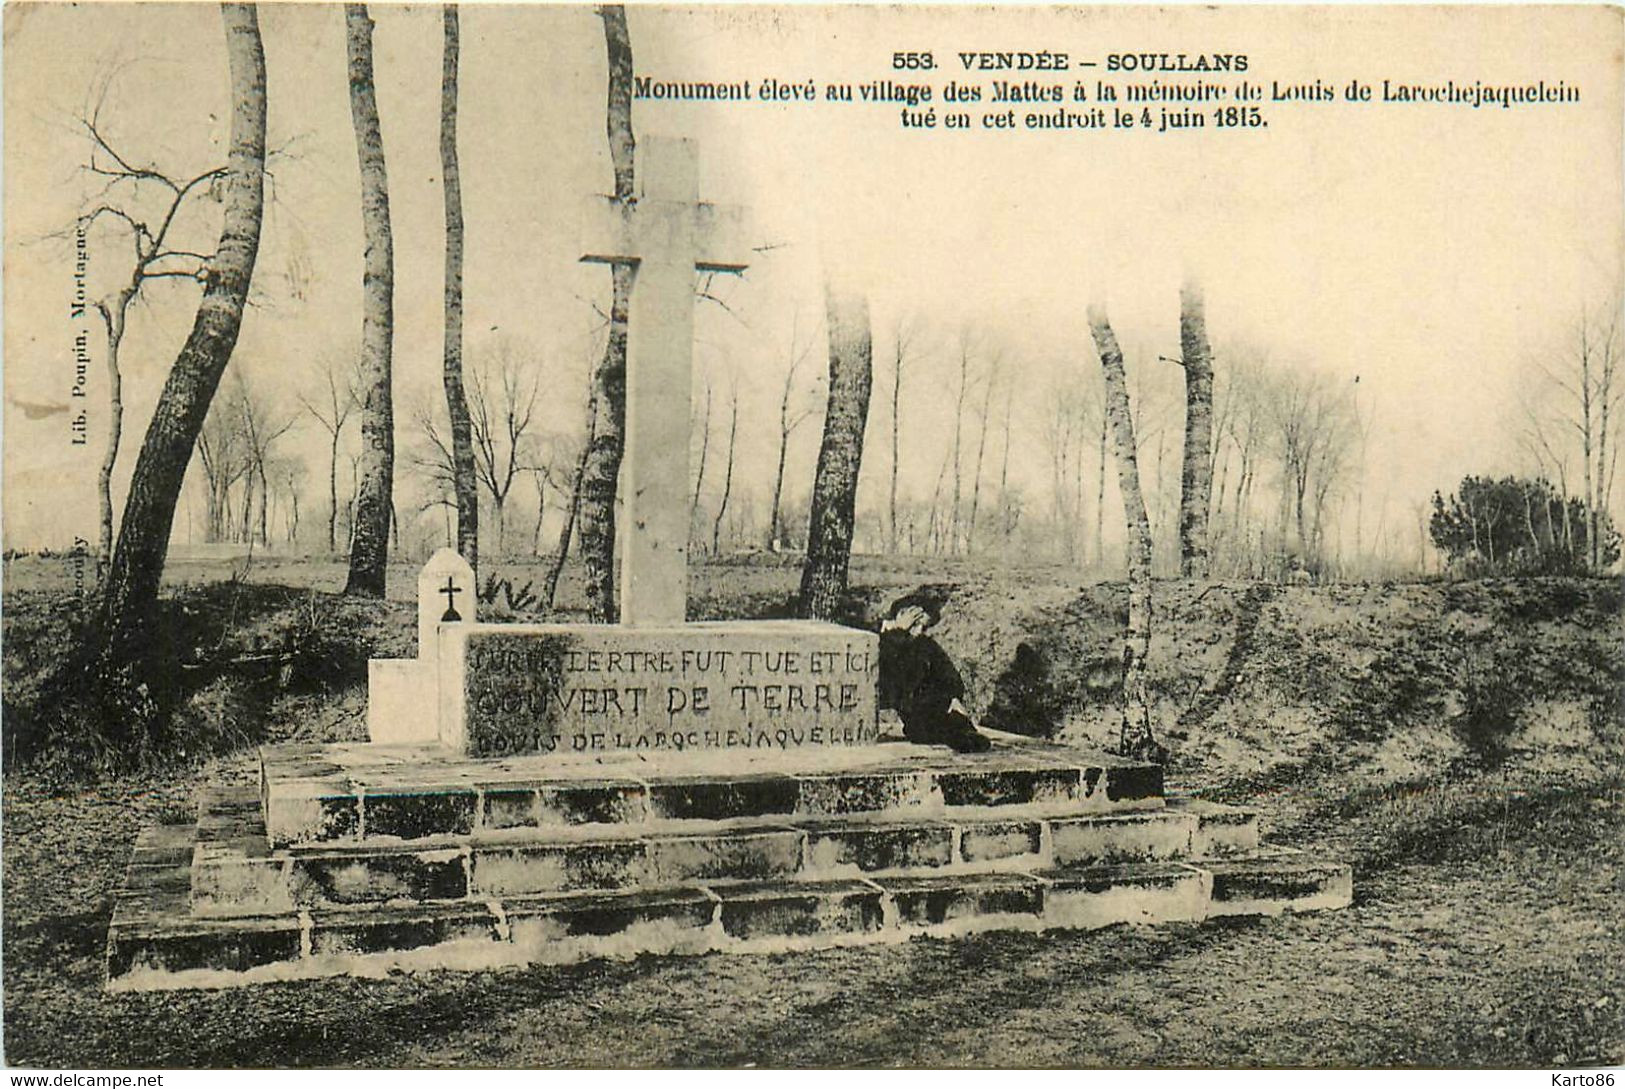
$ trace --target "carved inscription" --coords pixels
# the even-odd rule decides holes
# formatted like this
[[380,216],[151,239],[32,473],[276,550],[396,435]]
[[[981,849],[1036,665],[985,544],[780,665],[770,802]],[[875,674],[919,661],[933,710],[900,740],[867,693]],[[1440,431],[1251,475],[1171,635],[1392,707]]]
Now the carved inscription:
[[708,631],[699,626],[651,633],[623,630],[474,632],[466,643],[464,699],[469,749],[477,755],[576,753],[619,750],[780,749],[868,744],[878,740],[875,710],[876,640],[867,633],[837,629],[810,638],[804,631],[775,634],[770,622],[755,630]]

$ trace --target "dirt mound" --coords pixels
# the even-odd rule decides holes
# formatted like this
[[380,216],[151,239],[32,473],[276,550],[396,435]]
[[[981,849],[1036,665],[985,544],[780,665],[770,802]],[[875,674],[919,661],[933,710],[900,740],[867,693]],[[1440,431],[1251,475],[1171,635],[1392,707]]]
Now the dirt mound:
[[[1183,779],[1260,775],[1279,765],[1323,760],[1369,762],[1384,778],[1462,760],[1492,765],[1511,756],[1620,744],[1621,693],[1625,688],[1625,629],[1619,584],[1612,580],[1541,579],[1371,585],[1283,586],[1257,583],[1157,584],[1149,672],[1154,727],[1174,751],[1170,771]],[[937,636],[963,666],[974,705],[998,728],[1106,746],[1117,736],[1120,633],[1128,604],[1123,583],[1023,591],[992,581],[958,585]]]

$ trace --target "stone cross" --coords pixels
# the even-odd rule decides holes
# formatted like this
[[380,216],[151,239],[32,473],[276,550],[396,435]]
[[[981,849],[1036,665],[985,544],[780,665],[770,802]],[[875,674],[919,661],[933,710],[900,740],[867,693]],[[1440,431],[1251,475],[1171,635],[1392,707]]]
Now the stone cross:
[[634,266],[629,318],[624,477],[628,524],[622,548],[621,621],[628,626],[678,624],[685,622],[687,591],[686,557],[690,524],[688,458],[696,271],[739,273],[748,266],[742,209],[698,201],[698,148],[693,140],[646,136],[637,145],[636,176],[642,191],[635,201],[624,203],[609,197],[595,197],[589,211],[582,261]]

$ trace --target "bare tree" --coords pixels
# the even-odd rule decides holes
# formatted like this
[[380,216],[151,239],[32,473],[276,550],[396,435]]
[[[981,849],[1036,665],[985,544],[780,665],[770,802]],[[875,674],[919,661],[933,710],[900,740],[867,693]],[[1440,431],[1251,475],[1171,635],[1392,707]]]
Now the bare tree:
[[815,339],[811,336],[798,352],[796,325],[793,319],[790,344],[790,362],[783,384],[779,409],[779,449],[769,517],[767,546],[770,551],[776,551],[782,536],[781,501],[788,445],[794,431],[813,414],[813,408],[807,404],[792,408],[792,401],[799,367],[811,350]]
[[[497,520],[497,550],[500,555],[505,544],[506,505],[513,486],[520,476],[539,465],[531,433],[541,384],[538,368],[526,364],[517,345],[502,340],[481,353],[468,377],[467,392],[476,477],[490,495]],[[455,474],[457,452],[451,449]]]
[[1079,563],[1084,553],[1083,529],[1084,507],[1082,490],[1086,445],[1092,436],[1095,418],[1100,413],[1098,397],[1075,377],[1070,380],[1059,382],[1045,391],[1045,400],[1049,406],[1043,436],[1051,457],[1051,513],[1056,541],[1061,556],[1069,563]]
[[723,490],[712,529],[711,552],[713,556],[718,555],[720,550],[720,532],[730,499],[738,421],[738,395],[737,380],[730,383],[730,422],[728,444],[726,458]]
[[445,232],[443,379],[450,425],[457,517],[457,549],[472,568],[478,569],[478,522],[479,506],[471,422],[463,381],[463,281],[464,225],[457,140],[460,29],[457,5],[448,3],[442,8],[443,40],[440,134]]
[[1281,507],[1283,530],[1289,521],[1295,531],[1297,555],[1306,563],[1320,563],[1324,505],[1346,469],[1348,452],[1356,432],[1347,392],[1323,375],[1295,368],[1276,377],[1271,384],[1267,409],[1282,477]]
[[[160,169],[156,164],[141,165],[115,147],[101,126],[100,101],[89,117],[80,119],[91,145],[85,167],[90,174],[110,179],[98,193],[95,205],[76,218],[75,246],[102,222],[128,235],[132,253],[128,270],[110,291],[92,304],[103,323],[108,390],[108,430],[97,482],[99,513],[98,569],[104,569],[112,554],[114,519],[111,484],[122,437],[123,398],[120,353],[130,308],[147,284],[158,279],[177,279],[203,284],[211,255],[188,250],[171,240],[182,214],[225,175],[225,167],[214,167],[189,178]],[[160,195],[155,205],[143,195],[155,191]],[[108,87],[104,81],[101,93],[104,98]]]
[[[542,441],[534,431],[540,388],[540,371],[522,358],[522,351],[513,343],[502,339],[478,352],[465,375],[477,483],[489,497],[497,520],[496,551],[500,554],[506,543],[506,511],[515,486],[524,475],[559,473],[542,459]],[[412,456],[412,464],[452,500],[454,510],[458,470],[454,447],[443,418],[432,404],[418,403],[413,414],[423,444]]]
[[251,463],[247,451],[246,437],[240,425],[240,416],[232,402],[218,397],[211,405],[196,440],[196,450],[204,475],[206,521],[205,538],[209,543],[230,540],[233,522],[232,489],[250,472]]
[[[429,486],[431,498],[419,508],[424,510],[445,505],[453,515],[456,511],[455,488],[455,464],[449,437],[449,430],[444,424],[437,405],[428,399],[416,399],[411,406],[411,415],[419,441],[408,446],[407,463]],[[455,545],[455,528],[453,524],[447,536],[448,547]]]
[[1136,440],[1122,353],[1103,307],[1090,306],[1088,319],[1105,380],[1105,409],[1114,437],[1119,480],[1128,537],[1128,581],[1129,607],[1123,647],[1123,710],[1118,751],[1123,755],[1163,763],[1168,753],[1152,736],[1146,670],[1153,616],[1151,579],[1152,539],[1139,477]]
[[1019,515],[1019,503],[1012,508],[1008,487],[1012,407],[1015,390],[1015,382],[1007,385],[1002,423],[1001,461],[999,482],[1000,532],[1004,545],[1008,547],[1009,539],[1015,528],[1015,517]]
[[872,379],[872,346],[867,298],[830,288],[827,293],[827,324],[829,348],[828,404],[811,500],[807,549],[800,589],[800,614],[805,617],[827,619],[836,616],[847,583],[857,491]]
[[[1579,453],[1582,494],[1586,506],[1585,561],[1593,571],[1601,570],[1599,519],[1610,509],[1619,448],[1610,431],[1625,391],[1617,373],[1620,354],[1619,301],[1616,297],[1601,307],[1582,306],[1564,347],[1539,359],[1536,369],[1543,387],[1524,403],[1527,442],[1541,463],[1557,475],[1565,498],[1574,454]],[[1564,503],[1565,538],[1573,548],[1574,532]]]
[[[166,380],[137,459],[124,515],[103,591],[100,616],[100,655],[104,676],[137,658],[153,614],[176,507],[188,462],[222,374],[235,346],[257,254],[263,207],[266,117],[266,85],[264,57],[254,5],[227,3],[222,10],[231,80],[231,107],[227,165],[223,180],[224,212],[220,241],[206,265],[203,296],[191,331]],[[131,727],[119,722],[110,728],[125,735]]]
[[[1238,345],[1225,352],[1225,365],[1216,375],[1214,390],[1216,447],[1220,458],[1216,478],[1216,501],[1210,542],[1210,559],[1214,534],[1221,534],[1232,570],[1250,570],[1251,510],[1254,485],[1267,436],[1265,358],[1258,352]],[[1234,463],[1234,485],[1226,500],[1226,480]]]
[[964,329],[960,333],[958,380],[956,391],[954,425],[952,435],[952,496],[950,510],[948,538],[948,551],[951,556],[959,553],[962,486],[961,455],[964,408],[969,386],[970,366],[970,330]]
[[1183,578],[1206,579],[1209,568],[1208,520],[1211,503],[1213,445],[1212,440],[1213,378],[1212,355],[1205,324],[1204,302],[1200,285],[1188,279],[1181,290],[1181,340],[1186,393],[1185,402],[1186,416],[1181,484],[1180,537],[1180,565]]
[[371,597],[384,596],[391,523],[394,462],[392,370],[393,309],[393,253],[386,166],[374,85],[373,23],[364,4],[346,4],[347,48],[350,102],[362,182],[361,207],[366,244],[363,282],[362,399],[360,476],[346,593]]
[[975,551],[976,531],[980,503],[982,472],[993,396],[1002,358],[1001,353],[994,351],[988,358],[983,379],[984,394],[978,417],[979,421],[977,447],[973,477],[971,503],[966,535],[966,550]]
[[307,469],[303,461],[297,458],[277,458],[272,462],[270,472],[273,480],[286,498],[287,508],[284,518],[285,542],[292,547],[298,543],[300,519],[299,495]]
[[329,353],[322,358],[319,364],[318,380],[324,388],[311,397],[302,392],[296,395],[301,404],[329,436],[327,551],[331,555],[337,551],[335,534],[338,514],[337,471],[340,444],[345,424],[360,404],[358,392],[361,379],[358,355],[341,356]]
[[[613,283],[609,330],[602,361],[594,377],[598,413],[582,476],[578,520],[589,610],[599,622],[612,623],[619,619],[613,581],[616,488],[624,449],[627,325],[633,268],[627,263],[612,264]],[[614,199],[624,204],[633,201],[635,140],[631,122],[633,55],[623,6],[606,4],[598,10],[604,24],[609,71],[606,113],[606,127],[614,174]]]
[[598,386],[589,378],[584,433],[577,455],[573,472],[569,506],[545,580],[542,598],[543,607],[549,610],[553,609],[559,579],[569,551],[570,543],[580,513],[583,480],[597,425],[598,407]]
[[912,321],[902,318],[897,324],[894,336],[891,401],[891,451],[888,511],[888,530],[889,552],[895,554],[898,550],[898,527],[897,523],[899,466],[900,460],[900,393],[906,362],[914,333]]
[[246,486],[242,510],[243,530],[239,538],[245,542],[254,539],[250,529],[251,507],[257,522],[257,537],[261,545],[269,545],[268,510],[270,498],[270,481],[267,469],[273,446],[293,425],[295,417],[259,388],[252,386],[239,368],[235,373],[228,405],[234,425],[242,436],[242,448],[247,461]]
[[691,499],[690,517],[691,535],[698,515],[699,505],[708,461],[713,388],[708,375],[705,380],[705,390],[702,416],[699,427],[695,429],[701,438],[701,443],[694,489]]

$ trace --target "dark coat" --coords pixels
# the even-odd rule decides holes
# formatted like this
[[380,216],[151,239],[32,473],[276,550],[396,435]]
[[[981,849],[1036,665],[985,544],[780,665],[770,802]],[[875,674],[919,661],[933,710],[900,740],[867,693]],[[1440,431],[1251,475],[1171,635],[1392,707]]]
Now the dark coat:
[[951,701],[964,698],[965,688],[962,677],[945,651],[930,637],[893,629],[881,633],[879,644],[879,666],[878,689],[879,706],[896,710],[906,723],[917,717],[945,716]]

